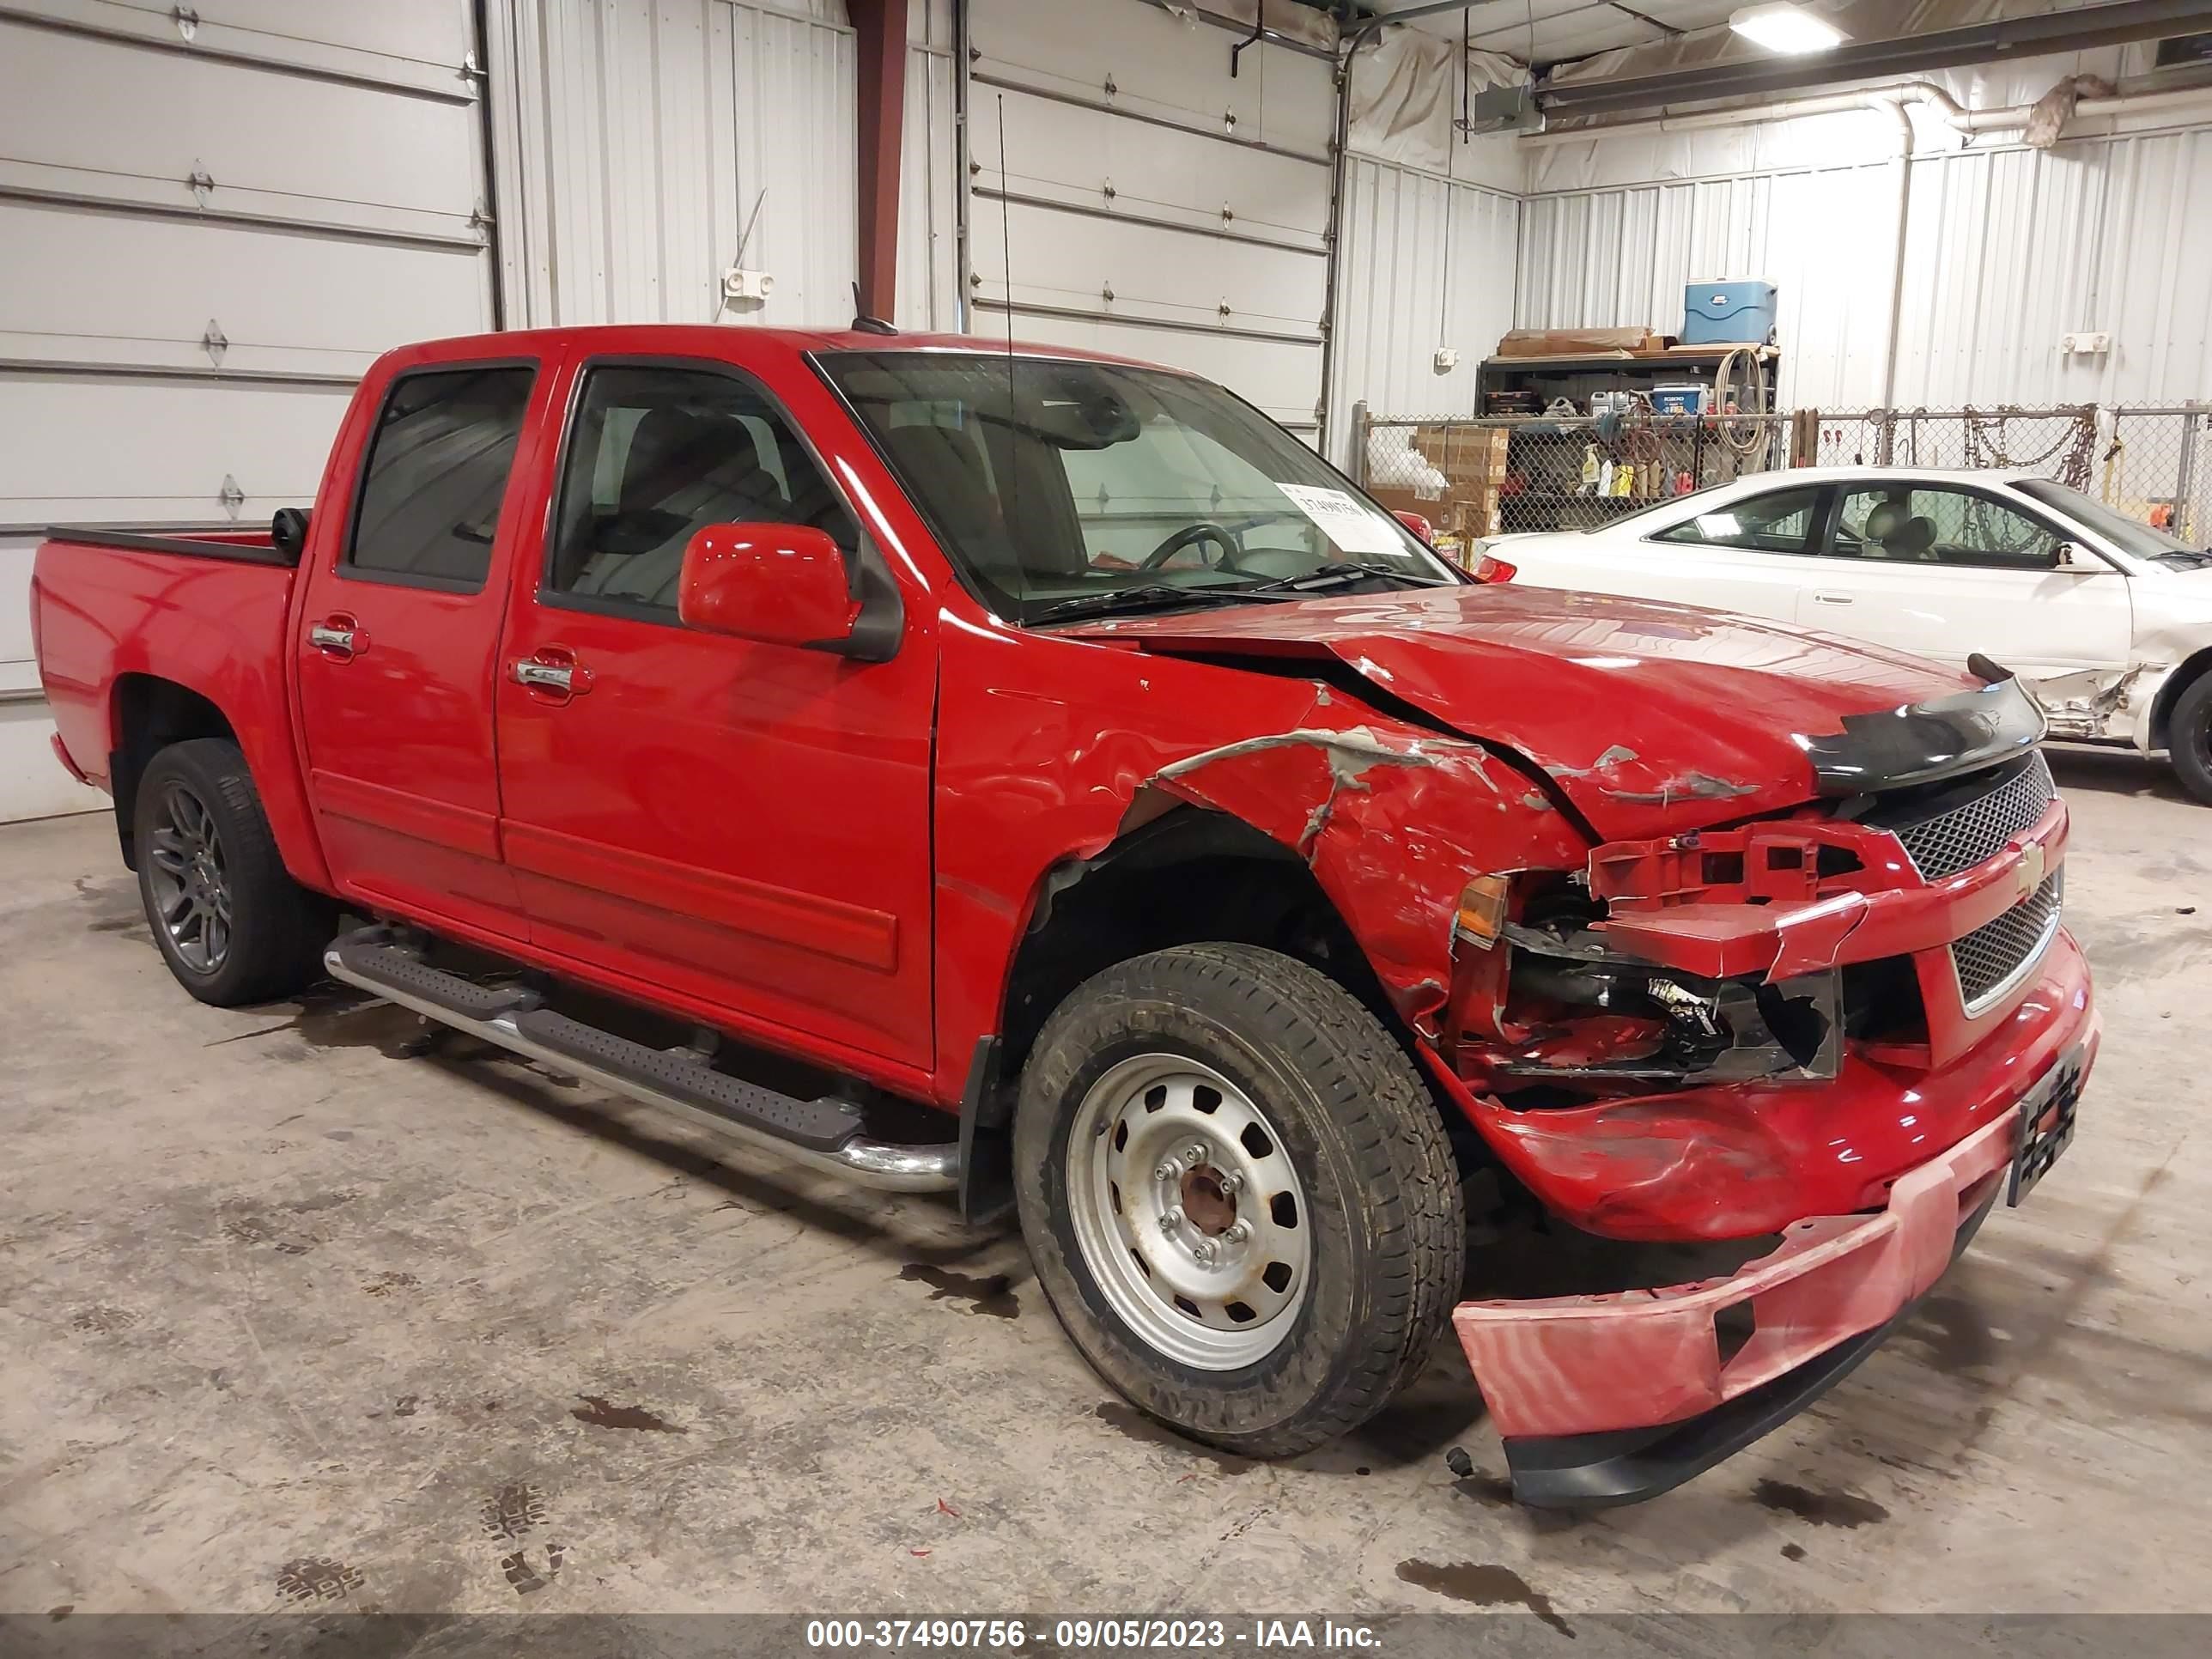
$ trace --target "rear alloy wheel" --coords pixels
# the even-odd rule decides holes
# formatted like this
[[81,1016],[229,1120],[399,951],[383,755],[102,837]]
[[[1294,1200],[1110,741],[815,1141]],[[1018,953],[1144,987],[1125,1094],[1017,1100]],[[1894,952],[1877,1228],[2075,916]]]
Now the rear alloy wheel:
[[155,755],[139,781],[133,809],[133,840],[143,904],[157,945],[178,981],[199,1000],[228,1007],[295,994],[321,975],[321,951],[334,932],[337,911],[330,901],[295,883],[286,870],[241,750],[228,738],[204,738],[173,744]]
[[1347,989],[1299,961],[1254,945],[1220,943],[1181,946],[1118,963],[1072,991],[1045,1024],[1023,1067],[1013,1133],[1016,1200],[1038,1279],[1070,1337],[1102,1376],[1133,1404],[1176,1430],[1247,1456],[1291,1456],[1359,1425],[1425,1365],[1460,1287],[1465,1242],[1462,1192],[1436,1102],[1405,1049]]
[[222,840],[206,805],[182,781],[171,781],[161,789],[144,854],[149,862],[148,889],[155,925],[162,929],[176,957],[197,975],[216,975],[228,960],[232,926],[232,902],[224,868]]
[[2169,752],[2175,772],[2186,791],[2199,801],[2212,805],[2212,672],[2203,674],[2185,688],[2171,712],[2167,734]]

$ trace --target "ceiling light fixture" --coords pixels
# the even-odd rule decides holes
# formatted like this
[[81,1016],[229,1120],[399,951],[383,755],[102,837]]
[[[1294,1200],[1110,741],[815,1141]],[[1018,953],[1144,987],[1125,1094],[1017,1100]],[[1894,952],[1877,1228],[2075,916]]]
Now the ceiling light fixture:
[[1847,37],[1840,29],[1790,0],[1774,0],[1770,3],[1753,5],[1734,11],[1728,21],[1730,29],[1761,48],[1780,54],[1802,55],[1832,50]]

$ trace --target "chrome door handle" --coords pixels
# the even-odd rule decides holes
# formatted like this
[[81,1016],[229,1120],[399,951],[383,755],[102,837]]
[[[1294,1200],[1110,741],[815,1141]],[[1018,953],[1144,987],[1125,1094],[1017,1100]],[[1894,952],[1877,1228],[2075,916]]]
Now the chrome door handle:
[[1835,605],[1847,605],[1855,602],[1852,595],[1830,591],[1816,591],[1812,596],[1816,603]]
[[353,630],[318,623],[311,628],[309,637],[311,644],[320,648],[349,651],[353,648],[355,635]]
[[526,659],[514,661],[510,665],[513,678],[518,684],[569,693],[574,688],[574,667],[568,665]]

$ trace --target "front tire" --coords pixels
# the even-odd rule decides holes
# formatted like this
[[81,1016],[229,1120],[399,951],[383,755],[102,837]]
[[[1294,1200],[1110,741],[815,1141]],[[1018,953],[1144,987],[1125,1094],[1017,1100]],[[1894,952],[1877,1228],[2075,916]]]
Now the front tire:
[[1460,1289],[1465,1226],[1460,1185],[1435,1102],[1407,1054],[1357,998],[1301,962],[1254,946],[1218,944],[1178,947],[1120,963],[1078,988],[1047,1022],[1023,1073],[1014,1129],[1017,1204],[1041,1284],[1071,1338],[1106,1380],[1143,1411],[1196,1438],[1249,1456],[1290,1456],[1362,1424],[1425,1366]]
[[194,738],[162,749],[148,765],[138,784],[132,816],[142,901],[156,945],[178,981],[198,1000],[223,1007],[258,1003],[295,994],[321,976],[320,953],[333,933],[335,916],[331,902],[294,882],[283,865],[241,750],[227,738]]
[[2212,672],[2202,674],[2184,690],[2171,713],[2167,733],[2169,752],[2175,772],[2186,791],[2201,803],[2212,804]]

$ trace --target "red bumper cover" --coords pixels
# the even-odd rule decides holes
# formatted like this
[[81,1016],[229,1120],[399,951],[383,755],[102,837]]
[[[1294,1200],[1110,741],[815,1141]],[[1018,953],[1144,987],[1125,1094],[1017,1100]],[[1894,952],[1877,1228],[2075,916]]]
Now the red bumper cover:
[[[1890,1182],[1886,1207],[1875,1213],[1820,1215],[1791,1223],[1777,1249],[1724,1279],[1628,1292],[1516,1302],[1468,1302],[1455,1310],[1454,1323],[1497,1428],[1504,1437],[1563,1437],[1671,1424],[1698,1417],[1784,1376],[1848,1339],[1879,1328],[1936,1282],[1948,1263],[1961,1221],[1989,1200],[2010,1161],[2021,1100],[2061,1061],[2075,1054],[2085,1074],[2099,1037],[2086,964],[2070,937],[2060,933],[2003,1027],[1951,1066],[1922,1075],[1896,1096],[1904,1119],[1978,1127]],[[1747,1301],[1753,1305],[1756,1334],[1725,1359],[1714,1316]]]

